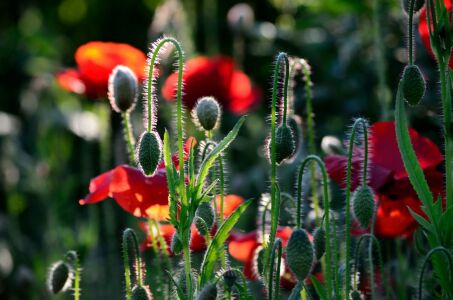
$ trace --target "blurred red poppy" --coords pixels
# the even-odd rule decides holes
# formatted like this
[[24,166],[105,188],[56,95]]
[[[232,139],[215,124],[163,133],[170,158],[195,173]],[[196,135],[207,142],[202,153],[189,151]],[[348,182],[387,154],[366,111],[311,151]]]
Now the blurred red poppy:
[[[183,101],[186,106],[192,108],[198,99],[204,96],[212,96],[217,99],[224,109],[238,115],[244,114],[257,104],[260,99],[261,94],[259,89],[253,87],[250,78],[240,70],[235,69],[233,58],[222,56],[212,58],[200,56],[186,61],[183,78],[184,80],[184,92]],[[162,91],[163,96],[166,100],[170,101],[174,100],[176,94],[175,89],[177,82],[177,73],[172,73],[165,82]]]
[[[376,122],[370,128],[370,163],[369,184],[376,193],[377,211],[375,226],[375,234],[381,237],[392,238],[411,235],[416,228],[418,223],[414,220],[407,207],[424,216],[420,207],[421,203],[411,185],[397,145],[394,122]],[[429,139],[421,136],[413,129],[408,130],[419,162],[433,194],[437,196],[443,193],[443,174],[437,169],[443,161],[443,157],[438,147]],[[342,155],[330,155],[325,158],[327,170],[331,178],[344,189],[347,161],[347,157]],[[363,160],[363,148],[355,147],[353,159],[352,182],[352,191],[360,184],[361,173],[360,165]],[[353,228],[353,232],[358,233],[357,228]]]
[[[422,41],[425,47],[428,51],[433,58],[434,54],[432,50],[427,22],[426,9],[426,7],[423,7],[420,13],[418,30]],[[445,6],[448,11],[451,11],[452,4],[452,0],[444,0],[444,2]],[[452,70],[453,68],[453,56],[451,56],[449,62],[449,66]]]
[[[244,201],[243,197],[236,195],[226,195],[224,199],[224,218],[228,218],[234,210],[240,206]],[[196,229],[195,225],[191,225],[191,240],[190,249],[195,252],[204,250],[206,247],[205,240],[203,236],[199,234],[198,230]],[[171,242],[172,237],[176,230],[171,224],[159,224],[159,232],[166,242],[166,246],[169,253],[173,255],[170,250],[169,246]],[[141,245],[142,250],[151,248],[154,239],[158,242],[157,236],[157,232],[151,230],[150,233],[148,225],[146,222],[141,222],[139,225],[140,227],[147,235],[146,241]],[[216,225],[214,225],[211,231],[211,235],[214,235],[217,229]],[[219,215],[219,198],[217,198],[217,212]]]
[[[169,216],[168,201],[168,191],[165,167],[163,161],[159,166],[154,176],[150,177],[145,176],[141,171],[136,168],[126,165],[122,165],[100,175],[91,180],[89,188],[90,193],[83,199],[79,201],[80,205],[97,203],[105,200],[109,197],[115,199],[118,204],[126,211],[137,217],[148,217],[160,221],[167,220]],[[185,144],[185,155],[186,157],[194,137],[189,137]],[[172,158],[176,168],[179,169],[179,165],[176,153]]]
[[135,72],[139,80],[143,80],[146,63],[146,55],[141,51],[127,44],[107,42],[102,42],[94,41],[83,45],[78,48],[75,54],[75,58],[78,69],[68,69],[61,72],[56,75],[57,81],[61,87],[69,91],[80,94],[84,94],[91,98],[106,96],[109,75],[117,65],[125,65]]

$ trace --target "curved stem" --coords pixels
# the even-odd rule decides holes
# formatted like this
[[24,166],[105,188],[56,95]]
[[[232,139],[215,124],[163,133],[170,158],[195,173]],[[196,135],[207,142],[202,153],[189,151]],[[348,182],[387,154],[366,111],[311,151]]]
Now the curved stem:
[[[129,240],[132,240],[133,245],[132,246],[134,250],[135,254],[136,266],[136,275],[137,285],[142,286],[143,284],[142,264],[140,255],[138,242],[137,237],[135,233],[132,229],[128,228],[123,232],[123,249],[124,253],[123,257],[126,271],[124,272],[128,272],[130,277],[129,252]],[[130,279],[129,277],[129,285],[130,283]],[[129,272],[126,270],[129,269]]]
[[[286,74],[289,72],[289,62],[287,54],[283,52],[280,52],[277,57],[274,73],[272,97],[271,112],[271,140],[270,144],[271,150],[271,201],[272,204],[271,209],[271,228],[269,240],[269,245],[273,245],[277,231],[279,214],[279,204],[276,195],[277,176],[276,173],[276,123],[277,121],[276,116],[277,88],[280,77],[280,73],[279,71],[283,62],[285,63]],[[264,274],[266,274],[270,255],[270,247],[266,247],[264,258]],[[286,104],[287,88],[289,76],[285,75],[284,96],[284,101]]]
[[[280,239],[276,239],[272,247],[270,262],[269,287],[269,300],[271,300],[275,299],[275,300],[279,299],[280,279],[280,270],[282,251],[282,243]],[[275,255],[275,250],[277,247],[277,260],[276,273],[274,277],[273,271],[274,273]],[[273,298],[273,291],[275,287],[275,295]]]
[[324,162],[316,155],[309,155],[302,161],[301,166],[299,170],[298,181],[298,187],[297,210],[297,229],[301,228],[300,220],[301,216],[301,194],[303,174],[308,163],[313,161],[318,165],[321,170],[323,182],[323,195],[325,215],[326,241],[326,267],[325,274],[327,289],[328,299],[331,299],[332,291],[331,272],[332,268],[331,249],[331,243],[330,212],[329,192],[327,172]]
[[368,156],[368,124],[363,118],[359,118],[355,120],[352,128],[350,137],[349,141],[348,158],[347,166],[346,183],[346,201],[345,208],[346,242],[346,264],[345,277],[346,281],[345,290],[345,297],[347,298],[349,294],[350,290],[351,267],[350,265],[351,235],[350,237],[351,225],[351,214],[350,210],[351,190],[352,164],[353,150],[355,138],[358,126],[362,126],[363,134],[363,142],[365,149],[363,167],[362,186],[366,186],[367,182]]
[[123,135],[127,145],[127,149],[129,157],[129,164],[134,165],[135,163],[135,141],[132,130],[132,125],[130,121],[130,113],[128,112],[122,112],[121,115],[122,119],[123,131]]
[[441,246],[431,249],[425,257],[422,267],[419,279],[418,290],[418,299],[421,300],[422,298],[423,281],[425,269],[428,262],[432,255],[436,253],[437,252],[443,252],[447,258],[450,274],[450,278],[451,280],[453,275],[452,272],[453,264],[453,260],[450,252],[445,248]]

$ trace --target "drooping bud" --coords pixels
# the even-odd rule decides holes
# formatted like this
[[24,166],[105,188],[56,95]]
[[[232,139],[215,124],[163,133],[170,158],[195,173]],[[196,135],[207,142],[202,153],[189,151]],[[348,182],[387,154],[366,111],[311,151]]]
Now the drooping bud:
[[[280,164],[286,159],[290,158],[294,154],[296,147],[295,142],[294,135],[290,127],[285,125],[281,125],[276,128],[275,148],[276,154],[276,164]],[[271,143],[272,142],[269,138],[268,145],[268,156],[270,160],[272,154]]]
[[413,13],[416,14],[421,10],[425,3],[425,1],[423,0],[402,0],[402,4],[404,12],[408,15],[409,15],[410,5],[412,1],[415,1]]
[[197,300],[213,300],[217,299],[217,288],[215,284],[210,283],[204,286],[204,287],[198,295],[196,299]]
[[172,237],[171,240],[171,251],[176,255],[180,254],[182,251],[183,247],[182,242],[177,233],[178,232],[175,232]]
[[402,78],[402,86],[403,96],[409,105],[414,106],[420,102],[424,95],[426,87],[426,84],[422,74],[418,66],[416,65],[407,65],[404,70]]
[[138,148],[137,157],[138,164],[146,176],[153,176],[160,162],[162,154],[162,141],[158,133],[154,131],[150,132],[145,131],[142,135],[140,139]]
[[368,228],[374,215],[375,209],[374,194],[370,187],[366,186],[360,186],[354,193],[352,198],[353,204],[353,210],[355,217],[359,223],[362,228]]
[[301,145],[302,139],[301,120],[299,116],[295,115],[290,115],[289,117],[288,115],[287,123],[288,125],[291,129],[293,133],[295,148],[295,149],[291,158],[295,157],[294,156],[298,151]]
[[131,296],[131,300],[152,300],[153,298],[148,286],[143,286],[145,285],[139,286],[137,285],[132,288]]
[[237,274],[232,270],[228,270],[223,273],[223,279],[226,286],[230,289],[233,287],[237,280]]
[[325,252],[325,242],[326,244],[325,235],[325,231],[321,226],[314,231],[313,236],[313,240],[315,255],[316,259],[319,261],[324,254]]
[[47,282],[48,288],[51,293],[55,294],[66,291],[72,286],[72,279],[73,275],[71,266],[66,263],[62,261],[58,261],[52,265],[49,271],[48,276]]
[[353,290],[351,293],[351,300],[362,300],[362,297],[360,292],[356,290]]
[[209,232],[208,231],[206,231],[211,229],[214,223],[215,216],[214,215],[214,211],[210,203],[206,202],[202,202],[199,206],[196,211],[195,218],[195,224],[197,229],[201,235],[205,235]]
[[125,66],[120,65],[115,67],[109,77],[108,84],[108,97],[113,110],[119,113],[124,112],[128,112],[132,111],[135,105],[137,98],[138,91],[138,87],[137,78],[134,72],[129,68]]
[[212,97],[201,97],[197,102],[192,112],[192,117],[195,124],[201,129],[208,131],[210,131],[218,127],[220,122],[221,112],[220,106],[216,99]]
[[292,272],[296,275],[297,279],[301,282],[306,278],[310,271],[313,263],[313,247],[308,237],[308,235],[304,229],[295,229],[292,233],[288,242],[286,250],[286,254],[288,265]]

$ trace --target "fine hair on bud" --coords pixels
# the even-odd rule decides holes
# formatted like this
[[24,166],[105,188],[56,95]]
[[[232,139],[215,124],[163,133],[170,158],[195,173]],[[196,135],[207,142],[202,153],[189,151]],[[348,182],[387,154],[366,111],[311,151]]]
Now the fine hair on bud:
[[315,254],[315,256],[318,261],[321,259],[325,252],[326,245],[325,229],[324,231],[323,227],[318,227],[320,228],[316,228],[313,234],[313,242]]
[[352,202],[353,212],[356,219],[362,228],[368,228],[370,225],[374,215],[375,211],[375,207],[374,194],[372,190],[369,186],[359,186],[354,193],[352,198]]
[[183,248],[182,242],[177,232],[175,232],[172,236],[171,241],[170,248],[172,252],[176,255],[180,254],[182,252]]
[[294,142],[295,148],[292,156],[287,159],[291,159],[290,160],[294,159],[297,153],[301,146],[302,140],[303,142],[302,135],[302,129],[301,131],[302,122],[300,117],[296,115],[289,115],[287,121],[287,125],[292,131],[294,139]]
[[202,202],[197,209],[195,215],[195,223],[196,227],[200,234],[205,235],[206,235],[213,225],[215,220],[214,210],[213,209],[209,202]]
[[142,285],[137,285],[132,288],[131,296],[131,300],[151,300],[153,299],[152,295],[148,286]]
[[307,277],[311,270],[313,262],[313,257],[314,253],[312,244],[309,239],[307,232],[303,229],[295,229],[292,233],[288,242],[286,250],[287,263],[292,272],[296,275],[297,279],[301,282]]
[[238,277],[235,271],[230,269],[231,270],[226,270],[223,274],[223,280],[226,286],[230,289],[234,286],[238,278]]
[[200,130],[210,131],[217,128],[219,126],[221,117],[221,109],[219,104],[217,100],[213,97],[203,97],[198,99],[192,111],[191,115],[194,122]]
[[209,284],[205,285],[198,295],[196,299],[197,300],[216,300],[217,298],[217,288],[216,284],[211,283],[207,283]]
[[[276,130],[275,146],[276,158],[276,163],[281,164],[285,160],[291,158],[294,154],[296,149],[296,145],[295,141],[294,134],[291,128],[285,124],[281,124],[283,125],[278,126]],[[269,157],[271,157],[271,149],[269,146]]]
[[129,68],[120,64],[119,66],[115,67],[109,77],[108,84],[108,98],[113,110],[119,113],[129,112],[133,110],[135,106],[137,100],[138,88],[138,83],[137,78],[134,72]]
[[162,155],[162,141],[159,135],[156,131],[149,132],[145,131],[140,138],[137,152],[136,157],[138,164],[145,176],[153,176],[155,173],[160,162]]
[[74,275],[73,274],[73,270],[71,266],[67,263],[63,261],[58,261],[51,266],[48,273],[47,284],[49,290],[52,294],[56,294],[67,291],[71,288]]
[[417,65],[407,65],[404,70],[403,75],[401,80],[402,82],[402,88],[403,96],[407,103],[412,106],[419,104],[425,93],[426,88],[426,84],[423,76],[420,69]]

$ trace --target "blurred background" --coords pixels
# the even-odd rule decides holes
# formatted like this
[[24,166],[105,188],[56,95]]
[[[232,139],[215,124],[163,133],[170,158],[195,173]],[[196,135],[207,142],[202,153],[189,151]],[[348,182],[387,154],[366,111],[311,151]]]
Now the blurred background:
[[[137,219],[126,213],[112,200],[89,206],[80,206],[77,201],[86,195],[90,179],[126,161],[119,116],[112,111],[106,98],[92,99],[63,90],[56,82],[55,75],[66,68],[75,66],[74,53],[79,46],[91,41],[107,41],[127,43],[147,53],[150,42],[165,34],[176,36],[182,43],[188,59],[200,55],[233,57],[237,68],[243,71],[260,91],[258,100],[248,112],[250,118],[228,152],[228,192],[257,199],[267,188],[268,166],[263,153],[263,146],[268,130],[267,119],[270,109],[271,79],[275,55],[280,51],[307,59],[312,68],[317,150],[324,136],[332,135],[342,139],[353,117],[363,116],[372,121],[392,119],[393,94],[406,60],[405,39],[407,19],[398,0],[269,0],[239,1],[183,0],[61,0],[17,1],[7,0],[0,2],[0,299],[49,299],[44,280],[48,266],[70,249],[78,250],[83,262],[82,294],[84,299],[122,299],[123,287],[120,240],[120,234],[127,225],[137,229]],[[423,105],[411,110],[412,123],[417,130],[439,142],[435,116],[437,109],[436,69],[433,61],[423,48],[416,33],[418,62],[428,81],[428,94]],[[302,82],[295,81],[295,113],[304,119],[306,109]],[[159,98],[159,131],[168,125],[172,105]],[[223,136],[237,121],[238,115],[225,110],[218,136]],[[295,163],[281,174],[284,190],[293,193]],[[251,209],[239,225],[246,230],[253,228],[255,209]],[[137,135],[142,131],[141,108],[132,113]],[[70,299],[67,294],[55,299]]]

